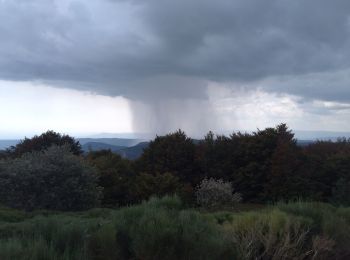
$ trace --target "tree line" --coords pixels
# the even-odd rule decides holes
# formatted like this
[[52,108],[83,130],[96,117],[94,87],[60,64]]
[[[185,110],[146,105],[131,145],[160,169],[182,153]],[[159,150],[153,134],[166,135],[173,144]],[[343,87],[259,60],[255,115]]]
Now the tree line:
[[[350,203],[350,140],[341,137],[337,142],[319,141],[299,147],[292,131],[284,124],[280,124],[275,127],[268,128],[251,133],[233,133],[229,135],[216,135],[210,131],[202,140],[193,140],[180,130],[163,136],[157,136],[142,153],[141,157],[133,161],[125,159],[109,150],[96,151],[83,154],[80,143],[69,136],[50,131],[38,136],[25,139],[1,154],[0,173],[0,202],[18,199],[10,205],[15,206],[31,193],[33,209],[37,203],[40,208],[50,208],[50,202],[65,199],[74,198],[77,205],[90,207],[98,201],[104,206],[118,206],[136,203],[155,195],[160,196],[177,193],[186,203],[195,203],[194,196],[197,186],[205,179],[214,179],[232,183],[234,190],[240,193],[244,202],[267,203],[283,200],[295,200],[299,199],[325,201],[345,205]],[[57,188],[58,183],[64,186]],[[10,198],[8,189],[12,191]],[[66,203],[59,209],[64,209]],[[76,207],[71,205],[70,210]]]

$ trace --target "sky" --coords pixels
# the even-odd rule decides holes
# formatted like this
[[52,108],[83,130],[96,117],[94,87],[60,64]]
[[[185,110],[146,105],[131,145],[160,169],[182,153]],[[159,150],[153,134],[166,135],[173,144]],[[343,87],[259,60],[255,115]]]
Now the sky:
[[0,0],[0,138],[16,138],[40,133],[49,129],[78,136],[86,136],[98,133],[151,133],[163,134],[180,128],[193,136],[200,136],[211,130],[220,133],[236,130],[250,130],[272,126],[285,121],[292,129],[305,130],[350,131],[350,1],[346,0],[183,0],[30,0]]

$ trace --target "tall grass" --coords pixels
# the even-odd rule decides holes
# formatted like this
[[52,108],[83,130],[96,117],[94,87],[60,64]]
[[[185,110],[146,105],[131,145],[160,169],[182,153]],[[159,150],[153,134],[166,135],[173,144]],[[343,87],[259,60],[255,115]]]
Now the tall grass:
[[87,237],[87,231],[91,226],[87,223],[81,222],[74,218],[62,216],[56,216],[44,217],[40,216],[11,226],[13,231],[11,232],[4,233],[0,242],[0,259],[80,259],[84,259],[85,245]]
[[185,209],[178,197],[165,197],[161,199],[154,198],[139,205],[123,208],[118,210],[94,209],[86,212],[58,214],[58,213],[42,212],[38,215],[25,213],[8,209],[0,209],[0,259],[30,260],[51,259],[75,260],[154,259],[306,259],[350,259],[350,208],[337,208],[328,204],[307,202],[280,203],[262,210],[236,213],[226,212],[203,213],[194,209]]
[[239,255],[239,259],[304,259],[310,250],[310,236],[309,232],[310,220],[306,218],[291,216],[276,209],[260,213],[253,212],[241,214],[234,217],[231,223],[225,225],[225,229],[232,244],[237,248]]
[[311,233],[315,236],[320,236],[334,242],[334,247],[332,251],[335,258],[348,259],[350,258],[350,208],[337,208],[329,204],[314,202],[303,202],[299,201],[299,202],[279,204],[277,207],[286,213],[298,216],[306,217],[312,220]]
[[234,248],[229,246],[225,239],[224,235],[214,222],[197,212],[192,210],[180,210],[181,203],[178,198],[171,198],[167,197],[159,200],[155,199],[136,207],[127,208],[120,211],[116,217],[117,242],[123,257],[141,259],[229,259],[234,256]]

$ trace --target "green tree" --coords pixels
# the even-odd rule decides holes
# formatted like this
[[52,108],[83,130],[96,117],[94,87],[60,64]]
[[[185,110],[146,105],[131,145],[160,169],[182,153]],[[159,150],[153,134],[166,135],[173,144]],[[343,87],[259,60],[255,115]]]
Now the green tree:
[[125,205],[130,203],[133,199],[131,193],[130,195],[132,185],[134,180],[134,172],[132,162],[126,159],[124,159],[119,155],[114,153],[109,150],[100,150],[102,151],[89,152],[86,158],[90,165],[94,166],[97,170],[99,177],[99,184],[103,189],[103,194],[102,205],[107,206]]
[[38,136],[36,135],[31,138],[26,138],[22,140],[16,145],[7,150],[7,153],[12,157],[18,157],[26,153],[35,151],[39,151],[47,149],[51,146],[54,145],[60,146],[64,145],[68,145],[72,154],[79,155],[83,153],[80,143],[73,138],[68,135],[63,135],[50,130]]
[[277,140],[276,145],[270,159],[270,169],[266,179],[265,194],[265,199],[275,201],[282,199],[291,199],[301,197],[303,194],[299,187],[303,186],[303,177],[300,173],[301,159],[301,150],[297,145],[293,133],[289,130],[285,124],[277,125],[276,132],[276,138]]
[[84,210],[98,205],[101,190],[97,183],[98,176],[93,168],[85,163],[82,159],[71,153],[70,146],[51,146],[47,150],[38,152],[27,153],[18,158],[4,160],[0,161],[0,202],[8,206],[16,208],[29,210],[38,209],[65,210]]
[[180,130],[176,132],[163,136],[157,136],[154,140],[150,142],[149,147],[144,150],[144,152],[137,162],[137,166],[138,172],[159,173],[170,173],[179,178],[183,182],[195,183],[201,180],[197,177],[198,172],[195,163],[195,145],[192,139],[186,136],[184,132]]
[[210,177],[218,179],[223,179],[227,180],[234,167],[235,169],[234,161],[235,153],[236,151],[232,141],[230,138],[222,135],[215,136],[213,132],[209,132],[204,139],[200,141],[196,148],[196,155],[197,165],[199,165],[201,174],[205,177]]
[[344,138],[340,138],[336,142],[326,141],[318,141],[303,148],[303,154],[305,158],[303,162],[302,172],[307,179],[308,186],[305,190],[309,191],[309,197],[316,199],[325,201],[331,199],[334,190],[338,180],[341,179],[350,180],[350,141]]
[[297,168],[299,164],[299,152],[294,135],[285,124],[280,124],[273,128],[267,128],[263,130],[259,130],[251,134],[245,133],[234,133],[229,136],[215,136],[210,132],[199,144],[197,148],[197,155],[198,163],[201,167],[201,171],[205,177],[219,178],[233,183],[234,187],[237,187],[237,192],[241,192],[245,200],[252,201],[262,201],[271,200],[281,195],[292,193],[290,189],[286,191],[285,180],[295,174]]

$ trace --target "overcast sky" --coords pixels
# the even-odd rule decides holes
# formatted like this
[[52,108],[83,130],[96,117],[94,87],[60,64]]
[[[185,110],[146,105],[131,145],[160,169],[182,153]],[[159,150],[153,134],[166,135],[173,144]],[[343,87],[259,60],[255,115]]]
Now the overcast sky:
[[50,129],[76,135],[86,135],[103,132],[117,133],[138,132],[164,133],[182,128],[191,135],[201,135],[210,129],[219,132],[241,129],[247,130],[267,127],[285,121],[292,129],[350,131],[350,1],[344,0],[160,0],[93,0],[85,1],[63,0],[0,0],[0,137],[19,137],[41,132]]

